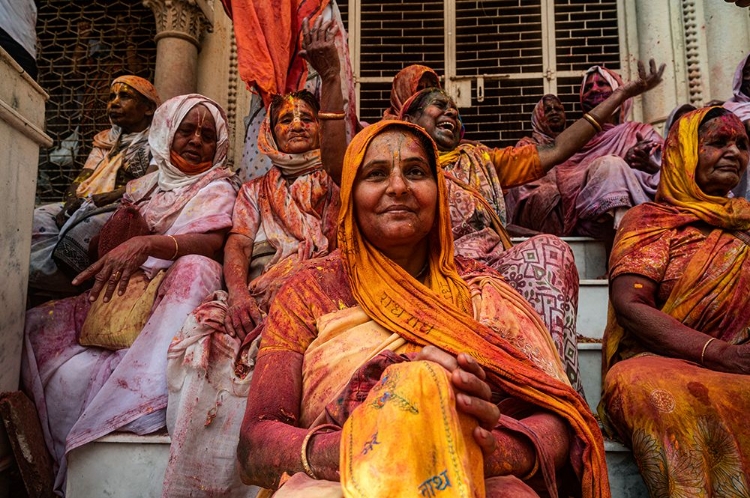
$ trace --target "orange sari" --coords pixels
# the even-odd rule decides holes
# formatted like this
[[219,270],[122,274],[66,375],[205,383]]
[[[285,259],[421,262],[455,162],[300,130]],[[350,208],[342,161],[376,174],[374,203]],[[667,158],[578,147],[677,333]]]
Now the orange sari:
[[[750,496],[750,487],[745,476],[750,472],[750,433],[747,429],[746,414],[750,409],[749,380],[748,376],[712,371],[690,361],[654,355],[629,331],[620,326],[610,306],[603,347],[603,395],[599,410],[602,420],[610,433],[617,435],[631,446],[645,482],[652,496]],[[709,108],[686,114],[675,126],[667,139],[657,200],[662,202],[642,204],[629,211],[623,220],[610,261],[610,279],[625,274],[642,275],[658,283],[657,304],[661,310],[687,326],[732,344],[745,343],[750,337],[750,238],[742,233],[750,228],[750,203],[743,199],[710,196],[702,192],[694,180],[698,157],[698,127]]]
[[[566,420],[583,450],[581,459],[573,465],[581,468],[583,497],[609,497],[609,490],[603,444],[600,431],[585,402],[570,386],[547,375],[496,331],[474,319],[469,288],[458,274],[455,266],[448,203],[441,168],[436,171],[439,200],[436,228],[430,233],[429,271],[424,286],[412,278],[399,266],[384,256],[363,237],[356,224],[352,196],[354,181],[367,149],[373,138],[388,128],[407,129],[413,133],[426,135],[420,127],[396,121],[381,121],[358,134],[347,149],[341,187],[342,203],[339,228],[339,243],[346,272],[356,301],[375,322],[412,343],[422,346],[432,344],[454,355],[467,351],[486,369],[490,384],[501,391],[554,413]],[[536,316],[528,304],[506,284],[509,299],[513,300],[519,315]],[[520,323],[516,317],[508,316],[508,326],[513,327]],[[554,483],[547,482],[550,493],[556,495]],[[536,317],[536,327],[544,328],[540,319]]]

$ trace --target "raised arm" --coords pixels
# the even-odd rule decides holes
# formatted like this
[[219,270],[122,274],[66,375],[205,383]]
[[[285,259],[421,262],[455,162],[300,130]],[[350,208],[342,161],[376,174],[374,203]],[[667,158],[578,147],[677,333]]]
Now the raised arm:
[[660,83],[666,64],[661,65],[657,71],[655,60],[651,59],[649,63],[649,72],[647,73],[644,64],[639,61],[638,66],[639,77],[618,88],[604,101],[587,114],[595,123],[585,117],[576,121],[557,136],[554,143],[537,147],[542,167],[546,171],[568,159],[585,145],[598,131],[603,123],[628,99],[650,90]]
[[692,361],[713,370],[733,373],[750,374],[750,349],[745,345],[732,345],[689,327],[667,314],[657,309],[655,301],[657,283],[643,276],[632,274],[623,274],[613,279],[610,284],[610,299],[620,324],[635,335],[648,350],[661,355]]
[[302,27],[303,41],[303,49],[300,53],[320,75],[322,84],[321,89],[321,109],[318,115],[321,137],[321,159],[324,167],[336,184],[340,184],[343,161],[347,145],[346,134],[346,123],[338,54],[335,44],[335,36],[338,31],[338,27],[333,20],[323,22],[320,16],[310,28],[308,19],[304,19]]

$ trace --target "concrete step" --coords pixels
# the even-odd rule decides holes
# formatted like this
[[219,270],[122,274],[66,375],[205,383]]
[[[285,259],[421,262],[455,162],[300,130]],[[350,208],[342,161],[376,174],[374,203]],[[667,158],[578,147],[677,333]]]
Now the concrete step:
[[[169,456],[169,448],[170,440],[168,435],[152,435],[140,436],[122,433],[117,433],[105,437],[75,450],[70,454],[66,497],[71,498],[92,498],[106,496],[112,498],[128,498],[132,497],[157,498],[161,497],[163,478]],[[648,494],[629,449],[617,442],[605,440],[605,447],[612,498],[647,498]]]
[[601,279],[585,279],[580,281],[579,286],[579,297],[577,323],[576,332],[585,337],[596,339],[602,339],[606,323],[608,304],[608,281]]
[[115,433],[73,450],[69,455],[66,498],[93,498],[97,497],[122,498],[140,497],[147,498],[161,498],[163,480],[169,457],[170,439],[166,433],[141,436],[128,433]]
[[646,488],[631,451],[626,447],[620,443],[605,439],[605,447],[611,493],[612,498],[649,498],[649,494]]
[[578,343],[579,363],[579,368],[586,399],[592,411],[596,413],[597,407],[601,397],[601,351],[602,347],[601,343]]

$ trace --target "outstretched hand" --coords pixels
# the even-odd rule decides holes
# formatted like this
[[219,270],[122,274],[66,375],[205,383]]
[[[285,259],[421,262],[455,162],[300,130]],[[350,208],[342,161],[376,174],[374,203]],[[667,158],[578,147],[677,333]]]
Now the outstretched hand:
[[636,132],[637,143],[626,152],[625,160],[631,168],[637,169],[652,174],[659,170],[659,165],[654,163],[651,159],[652,153],[659,147],[658,143],[644,138],[640,132]]
[[303,58],[307,60],[315,71],[324,79],[328,77],[338,76],[340,69],[340,63],[337,50],[335,44],[335,37],[339,29],[337,24],[332,20],[323,22],[322,18],[320,15],[314,22],[312,27],[310,27],[308,17],[304,19],[302,25],[302,49],[299,53]]
[[96,301],[103,288],[105,292],[103,301],[108,302],[118,288],[118,295],[124,295],[131,277],[148,258],[147,236],[138,236],[127,240],[113,249],[92,265],[76,276],[71,284],[78,285],[94,276],[95,281],[89,295],[89,301]]
[[657,71],[655,59],[649,59],[649,69],[648,74],[642,61],[638,61],[638,78],[627,83],[622,88],[628,98],[634,97],[652,89],[658,85],[662,80],[662,76],[667,65],[662,62]]
[[427,346],[415,356],[415,360],[426,360],[441,364],[450,374],[451,383],[456,393],[456,406],[459,411],[472,416],[478,420],[479,426],[474,429],[473,436],[485,456],[492,454],[496,446],[496,440],[490,431],[496,426],[500,416],[500,409],[491,402],[491,390],[486,381],[486,373],[470,354],[460,353],[456,357],[434,346]]

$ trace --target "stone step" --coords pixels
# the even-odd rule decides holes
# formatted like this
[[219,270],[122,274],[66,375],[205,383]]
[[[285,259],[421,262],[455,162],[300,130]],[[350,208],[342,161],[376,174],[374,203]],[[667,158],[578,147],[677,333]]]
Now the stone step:
[[596,413],[597,407],[601,397],[601,351],[602,347],[601,343],[578,343],[579,363],[579,368],[586,399],[592,411]]
[[[106,496],[112,498],[128,498],[132,497],[157,498],[161,497],[163,478],[169,456],[170,437],[165,434],[140,436],[122,433],[114,433],[75,450],[70,453],[66,494],[67,498],[82,498]],[[605,447],[612,498],[647,498],[648,494],[629,449],[617,442],[605,440]]]
[[577,321],[577,333],[583,336],[594,339],[602,339],[606,324],[608,304],[608,284],[607,280],[601,279],[582,279],[579,284],[579,297]]
[[114,433],[72,451],[69,455],[66,497],[71,498],[105,497],[114,498],[128,498],[132,497],[155,498],[161,497],[164,476],[169,457],[170,439],[166,433],[141,436],[128,433]]

